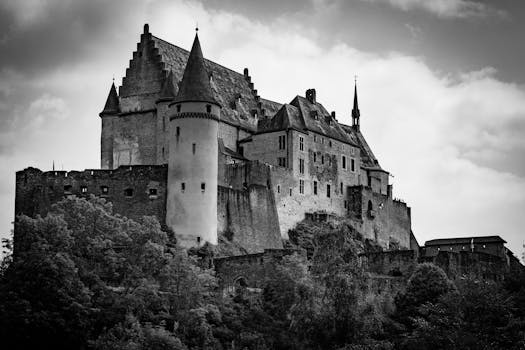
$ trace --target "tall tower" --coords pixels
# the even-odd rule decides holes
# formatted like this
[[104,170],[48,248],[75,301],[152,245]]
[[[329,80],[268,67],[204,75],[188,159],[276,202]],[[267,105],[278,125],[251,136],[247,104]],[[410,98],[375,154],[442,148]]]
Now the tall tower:
[[182,247],[190,247],[200,245],[206,242],[217,244],[217,196],[218,174],[218,129],[221,106],[216,100],[211,88],[209,75],[206,68],[197,33],[196,34],[177,95],[169,107],[170,123],[168,174],[168,184],[166,224],[173,229]]
[[357,88],[357,84],[355,81],[354,98],[352,113],[352,125],[355,130],[359,131],[360,127],[360,111],[358,105]]

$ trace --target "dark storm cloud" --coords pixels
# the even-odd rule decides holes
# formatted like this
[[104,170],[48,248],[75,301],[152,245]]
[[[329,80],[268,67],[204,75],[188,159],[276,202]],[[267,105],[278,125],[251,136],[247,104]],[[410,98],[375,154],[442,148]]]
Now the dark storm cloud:
[[[37,74],[54,67],[59,67],[66,63],[82,61],[91,57],[94,44],[105,48],[111,41],[104,43],[106,37],[115,35],[113,28],[118,27],[114,22],[126,21],[126,11],[122,11],[122,4],[111,1],[91,0],[89,1],[58,1],[40,2],[40,7],[31,15],[23,13],[29,9],[22,5],[24,2],[17,3],[8,1],[0,3],[0,50],[0,68],[18,71],[26,75]],[[134,4],[130,1],[129,6]]]

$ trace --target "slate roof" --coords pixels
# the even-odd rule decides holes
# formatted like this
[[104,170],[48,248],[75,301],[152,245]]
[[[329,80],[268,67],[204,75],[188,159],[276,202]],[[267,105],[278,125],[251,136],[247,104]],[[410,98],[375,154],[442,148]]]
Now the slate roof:
[[[204,58],[205,65],[208,72],[211,76],[211,88],[214,94],[216,101],[222,105],[221,116],[221,120],[227,123],[240,126],[250,131],[255,132],[257,128],[257,121],[252,115],[252,111],[258,108],[253,92],[253,88],[243,74],[234,71]],[[154,45],[158,50],[165,67],[165,69],[173,71],[174,79],[177,82],[182,79],[184,71],[189,55],[188,51],[152,35],[151,37]],[[280,104],[269,100],[260,99],[262,108],[267,108],[269,111],[277,109]],[[178,87],[175,83],[175,89],[178,94]]]
[[108,97],[103,110],[100,114],[114,114],[120,112],[120,105],[118,96],[115,85],[116,84],[112,83]]
[[196,33],[190,54],[186,64],[182,80],[177,95],[174,100],[174,102],[186,102],[190,101],[195,102],[208,102],[216,104],[221,104],[216,99],[210,85],[210,77],[205,66],[204,60],[198,36]]
[[347,133],[348,137],[355,141],[355,143],[359,146],[362,166],[371,170],[384,171],[379,164],[377,159],[360,131],[355,129],[351,126],[343,124],[339,124],[346,133]]
[[478,236],[476,237],[468,237],[452,238],[436,239],[430,240],[425,242],[425,246],[432,246],[462,244],[471,244],[473,238],[475,244],[478,243],[506,243],[506,241],[499,236]]

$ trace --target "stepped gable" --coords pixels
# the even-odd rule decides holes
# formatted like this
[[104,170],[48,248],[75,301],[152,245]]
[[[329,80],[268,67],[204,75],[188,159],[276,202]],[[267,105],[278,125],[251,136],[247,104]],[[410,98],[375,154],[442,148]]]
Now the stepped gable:
[[349,138],[353,140],[360,148],[361,162],[363,167],[368,168],[372,170],[377,170],[384,171],[379,164],[377,159],[360,131],[355,129],[351,126],[343,124],[339,124],[341,128],[345,131]]
[[[205,58],[205,65],[207,70],[211,77],[211,87],[215,95],[216,101],[222,105],[221,116],[221,121],[234,125],[242,127],[252,132],[256,131],[257,121],[253,116],[255,111],[260,115],[260,110],[265,108],[269,111],[276,110],[280,104],[268,100],[260,99],[253,88],[253,83],[249,82],[245,75],[236,72],[220,65]],[[157,50],[166,69],[172,71],[176,82],[181,81],[189,55],[188,51],[155,36],[150,36]],[[261,102],[258,106],[258,98]]]
[[358,145],[341,127],[337,121],[329,114],[322,104],[315,101],[311,102],[307,99],[301,96],[296,96],[291,102],[290,104],[298,109],[300,115],[306,129],[342,142],[356,146]]

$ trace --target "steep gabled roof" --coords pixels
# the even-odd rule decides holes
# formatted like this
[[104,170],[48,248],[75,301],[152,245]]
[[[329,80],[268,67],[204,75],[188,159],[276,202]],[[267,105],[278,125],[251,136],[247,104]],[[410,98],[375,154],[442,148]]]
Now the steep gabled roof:
[[259,120],[258,127],[258,133],[262,133],[271,132],[282,130],[293,129],[304,132],[306,131],[306,127],[298,109],[296,107],[289,104],[284,104],[276,113],[273,118],[268,118]]
[[315,102],[311,102],[307,99],[301,96],[296,96],[291,102],[290,104],[298,109],[301,118],[306,130],[312,131],[339,141],[356,146],[358,146],[344,131],[339,124],[327,111],[321,103]]
[[341,128],[347,133],[348,137],[354,141],[358,145],[360,149],[361,162],[363,167],[371,169],[375,169],[380,171],[384,171],[381,167],[376,157],[367,143],[365,139],[360,130],[356,130],[356,129],[350,126],[344,124],[340,124]]
[[118,96],[115,85],[116,84],[112,83],[104,108],[100,115],[107,114],[115,114],[120,112],[120,105]]
[[174,102],[207,102],[221,105],[216,100],[210,84],[210,77],[206,68],[198,36],[196,33],[194,40],[185,68],[182,80],[176,97],[175,97]]
[[[260,100],[260,109],[266,109],[267,115],[272,114],[282,105],[279,103],[267,100],[261,98],[257,101],[253,84],[248,80],[246,76],[204,58],[205,66],[211,78],[210,85],[216,99],[222,106],[221,113],[221,121],[244,128],[253,132],[257,131],[257,120],[253,116],[254,111],[259,111],[258,103]],[[177,82],[181,80],[183,76],[185,66],[189,56],[188,51],[152,35],[151,36],[154,46],[157,50],[165,69],[173,71],[174,81]],[[175,83],[175,89],[178,93],[178,87]]]

